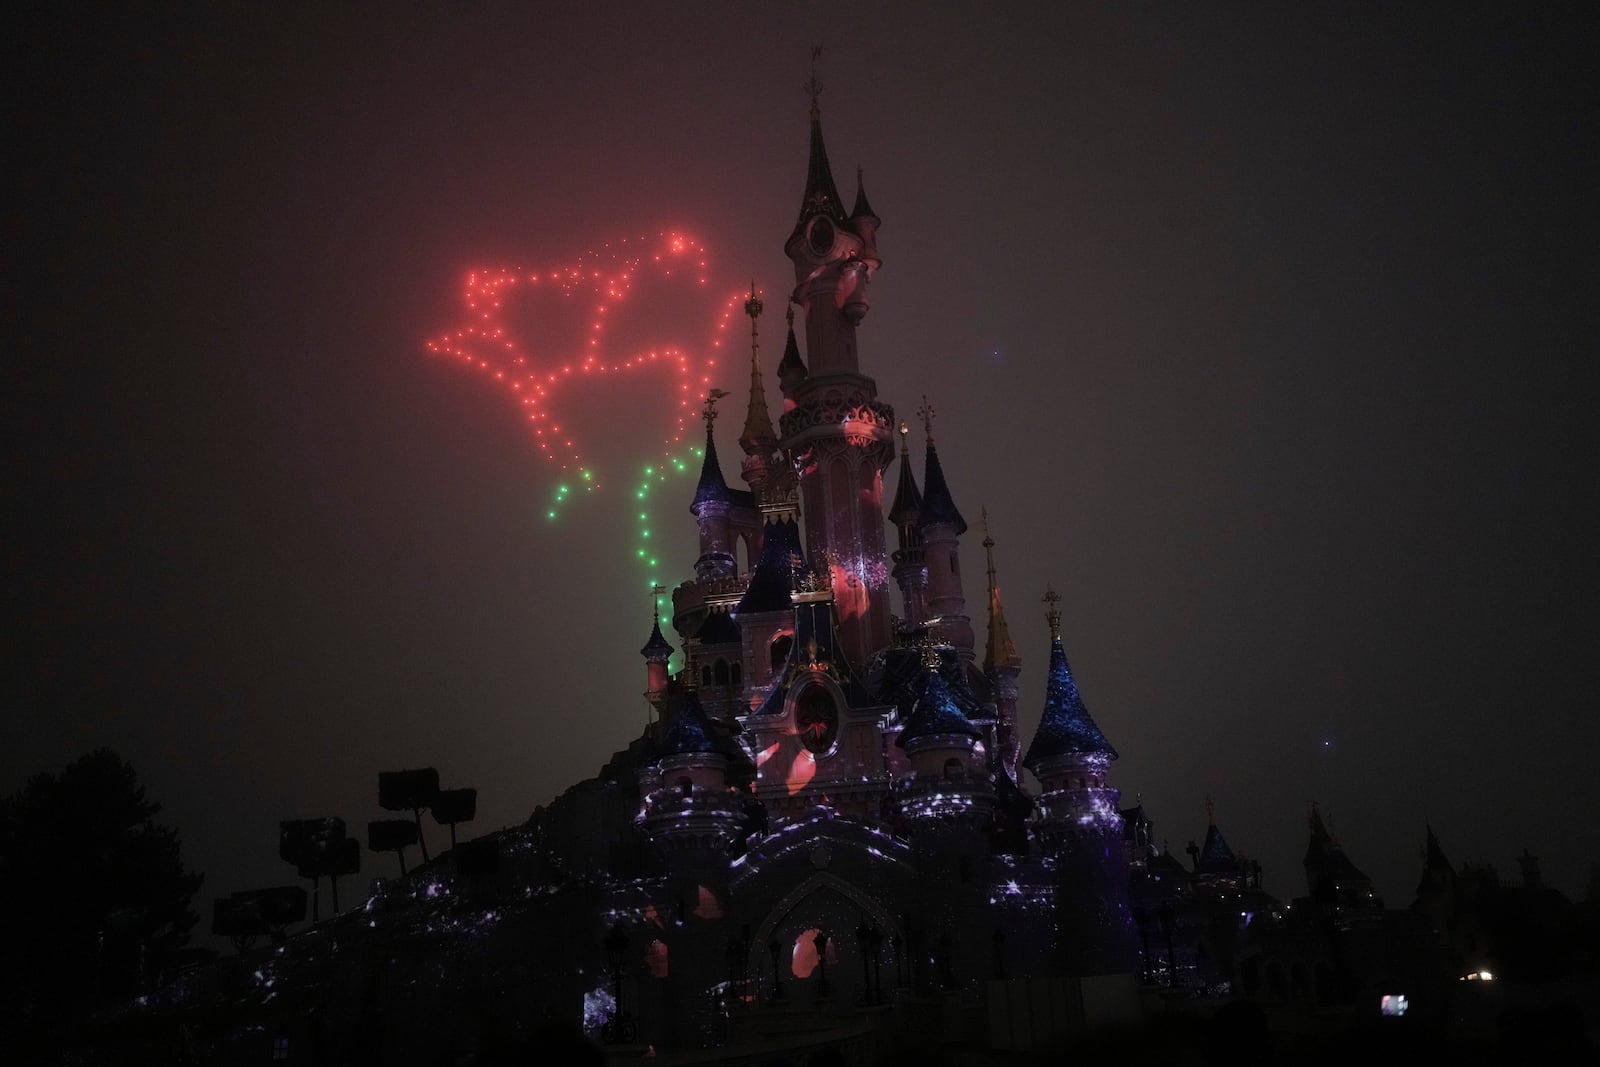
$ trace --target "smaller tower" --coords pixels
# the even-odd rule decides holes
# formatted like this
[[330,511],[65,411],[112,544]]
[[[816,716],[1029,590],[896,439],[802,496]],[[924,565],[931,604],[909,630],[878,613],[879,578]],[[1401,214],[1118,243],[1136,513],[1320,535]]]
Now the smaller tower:
[[647,684],[646,697],[658,713],[661,698],[668,686],[668,662],[673,650],[662,634],[660,627],[659,596],[666,591],[661,585],[652,587],[653,627],[649,639],[640,651],[647,664]]
[[898,428],[901,436],[900,471],[896,495],[888,517],[897,529],[898,547],[893,554],[893,576],[901,591],[905,624],[909,629],[922,625],[927,617],[927,574],[924,557],[922,536],[919,527],[922,499],[912,471],[907,440],[910,428],[903,421]]
[[953,500],[940,463],[932,432],[934,410],[925,397],[919,412],[923,420],[926,438],[926,455],[922,502],[919,519],[919,532],[922,538],[928,589],[928,605],[937,638],[969,656],[973,653],[975,638],[966,606],[960,570],[959,539],[968,527]]
[[695,565],[696,577],[701,580],[735,577],[736,568],[730,526],[730,515],[734,502],[733,496],[723,477],[715,445],[713,427],[717,415],[716,402],[727,395],[722,389],[711,389],[704,404],[703,417],[706,427],[706,440],[702,469],[690,510],[697,520],[699,529],[700,553]]
[[1045,707],[1036,733],[1023,762],[1042,785],[1035,834],[1043,851],[1056,859],[1057,913],[1066,917],[1058,928],[1057,957],[1068,974],[1084,975],[1135,972],[1138,958],[1133,929],[1123,823],[1118,808],[1119,792],[1106,784],[1106,771],[1118,754],[1095,723],[1082,700],[1066,658],[1061,637],[1059,595],[1048,589],[1045,597],[1051,640]]
[[940,671],[943,662],[938,647],[928,646],[924,651],[920,694],[895,743],[908,754],[913,776],[900,787],[900,808],[907,817],[918,822],[956,819],[968,829],[988,828],[993,815],[994,793],[987,773],[975,751],[982,734],[960,711]]

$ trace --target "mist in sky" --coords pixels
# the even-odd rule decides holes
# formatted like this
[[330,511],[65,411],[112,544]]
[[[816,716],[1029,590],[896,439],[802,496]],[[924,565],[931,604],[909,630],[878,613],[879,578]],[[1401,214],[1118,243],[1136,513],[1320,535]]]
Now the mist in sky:
[[[376,773],[424,764],[480,794],[475,834],[520,822],[640,733],[651,585],[692,575],[694,468],[643,474],[704,433],[693,414],[707,385],[730,391],[716,430],[730,484],[749,381],[748,320],[727,302],[755,282],[764,292],[760,350],[773,417],[791,267],[782,252],[805,183],[810,45],[821,40],[822,122],[836,179],[850,198],[858,164],[883,229],[859,362],[903,419],[929,398],[950,490],[970,522],[987,508],[1007,614],[1021,654],[1025,739],[1043,704],[1045,583],[1062,593],[1064,641],[1088,707],[1122,755],[1112,780],[1176,850],[1204,835],[1207,796],[1232,847],[1261,861],[1270,893],[1303,893],[1304,805],[1315,798],[1391,906],[1410,901],[1427,819],[1455,862],[1539,854],[1548,881],[1574,895],[1600,854],[1597,781],[1594,351],[1596,299],[1594,12],[1582,7],[1327,5],[793,6],[635,4],[410,8],[208,5],[185,11],[57,5],[17,18],[9,35],[6,644],[0,791],[106,744],[135,765],[213,895],[295,880],[275,852],[278,820],[308,814],[377,819]],[[682,373],[632,368],[562,385],[547,409],[570,426],[600,484],[549,513],[566,472],[542,450],[526,405],[489,376],[427,344],[465,324],[470,271],[562,269],[616,242],[677,232],[703,246],[705,284],[646,270],[605,315],[612,357],[676,346],[700,372],[682,442]],[[528,293],[506,314],[538,360],[584,347],[593,303]],[[981,616],[983,557],[976,523],[963,542],[968,605]]]

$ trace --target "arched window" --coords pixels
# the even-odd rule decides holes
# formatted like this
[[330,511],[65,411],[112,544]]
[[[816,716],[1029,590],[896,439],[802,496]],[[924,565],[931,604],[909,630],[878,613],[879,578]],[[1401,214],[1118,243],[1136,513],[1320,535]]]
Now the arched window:
[[783,633],[775,637],[770,646],[771,669],[774,673],[780,670],[788,660],[793,644],[793,634]]

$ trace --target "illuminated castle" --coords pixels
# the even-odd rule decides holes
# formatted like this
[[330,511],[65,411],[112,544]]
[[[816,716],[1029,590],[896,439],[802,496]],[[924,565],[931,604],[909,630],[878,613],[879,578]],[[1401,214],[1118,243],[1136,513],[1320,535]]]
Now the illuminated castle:
[[[690,508],[700,532],[693,577],[673,589],[671,624],[682,642],[683,666],[673,675],[659,618],[642,650],[656,723],[594,783],[543,813],[547,844],[605,839],[612,885],[613,943],[649,966],[626,962],[628,1034],[669,1049],[726,1043],[790,1015],[893,1001],[938,1003],[948,1026],[986,1017],[1009,995],[1038,1000],[1041,981],[1066,1017],[1130,1007],[1138,965],[1118,793],[1106,779],[1116,751],[1089,715],[1069,669],[1052,592],[1045,709],[1022,762],[1041,783],[1037,799],[1019,789],[1018,680],[1023,666],[1001,604],[991,539],[986,536],[987,642],[979,649],[960,565],[966,524],[941,467],[927,402],[918,411],[926,443],[920,488],[903,425],[863,371],[856,330],[868,312],[880,221],[860,184],[848,210],[835,185],[813,96],[809,159],[799,216],[783,247],[796,273],[784,353],[776,369],[783,410],[776,428],[768,412],[758,340],[762,302],[751,292],[751,379],[740,444],[742,490],[728,486],[715,439],[717,391],[706,400],[704,463]],[[593,804],[595,789],[623,789],[637,775],[636,815],[622,823],[623,804]],[[896,459],[895,432],[901,437],[895,498],[885,513],[885,473]],[[568,824],[605,810],[611,821],[582,832]],[[629,873],[614,860],[639,845]],[[796,335],[795,308],[803,321],[804,355]],[[570,848],[558,863],[581,865]]]

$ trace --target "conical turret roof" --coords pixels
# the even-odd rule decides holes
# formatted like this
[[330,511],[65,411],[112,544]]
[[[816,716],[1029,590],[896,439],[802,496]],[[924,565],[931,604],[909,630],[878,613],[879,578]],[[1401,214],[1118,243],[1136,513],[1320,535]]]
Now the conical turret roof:
[[690,507],[690,512],[698,517],[705,507],[712,504],[730,504],[733,499],[732,492],[723,477],[717,453],[711,424],[708,422],[702,468],[694,497]]
[[899,527],[914,526],[918,523],[923,503],[922,495],[916,484],[912,468],[908,449],[902,439],[899,477],[895,497],[887,519]]
[[717,751],[712,735],[712,727],[696,693],[690,689],[678,702],[676,719],[661,741],[662,756],[705,753],[713,753]]
[[819,113],[814,108],[810,125],[810,142],[806,182],[797,222],[789,240],[801,234],[810,219],[823,214],[839,224],[848,221],[832,174],[822,133]]
[[1210,821],[1204,842],[1199,852],[1196,862],[1196,873],[1206,874],[1235,873],[1239,865],[1239,861],[1214,822]]
[[646,660],[665,660],[671,655],[673,648],[663,635],[659,625],[659,617],[654,622],[650,637],[646,644],[641,648],[640,653]]
[[922,506],[919,525],[923,528],[937,524],[953,525],[958,535],[966,532],[967,526],[951,496],[938,456],[936,447],[931,439],[927,442]]
[[1023,763],[1031,768],[1038,761],[1069,753],[1096,754],[1117,758],[1117,752],[1095,723],[1082,700],[1066,657],[1058,628],[1053,635],[1047,679],[1047,688],[1044,710],[1035,735]]
[[978,739],[982,734],[962,713],[956,704],[947,684],[936,667],[927,667],[924,672],[921,691],[910,715],[896,742],[901,748],[920,738],[941,735],[960,735]]
[[780,382],[786,388],[792,388],[791,383],[802,381],[808,376],[808,370],[799,352],[793,324],[792,307],[789,312],[787,335],[784,352],[777,369]]
[[851,219],[869,219],[876,223],[881,221],[871,207],[866,195],[864,185],[864,177],[860,168],[858,166],[858,185],[854,205],[851,211]]

